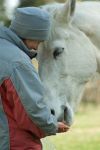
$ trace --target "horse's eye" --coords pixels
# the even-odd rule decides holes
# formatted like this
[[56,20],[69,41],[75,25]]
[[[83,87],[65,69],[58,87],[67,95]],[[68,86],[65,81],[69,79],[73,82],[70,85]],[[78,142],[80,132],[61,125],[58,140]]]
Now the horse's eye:
[[58,56],[63,53],[64,49],[63,47],[59,47],[55,48],[55,49],[53,53],[54,60],[55,58],[56,60]]

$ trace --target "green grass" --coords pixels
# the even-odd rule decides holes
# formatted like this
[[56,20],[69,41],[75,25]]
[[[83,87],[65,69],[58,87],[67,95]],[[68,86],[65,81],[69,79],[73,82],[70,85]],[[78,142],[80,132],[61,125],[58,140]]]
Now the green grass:
[[44,139],[44,149],[42,150],[100,150],[100,106],[95,106],[97,107],[92,106],[88,105],[90,106],[81,106],[78,112],[75,116],[75,120],[73,125],[70,130],[66,133],[62,134],[57,134],[56,136],[52,136]]

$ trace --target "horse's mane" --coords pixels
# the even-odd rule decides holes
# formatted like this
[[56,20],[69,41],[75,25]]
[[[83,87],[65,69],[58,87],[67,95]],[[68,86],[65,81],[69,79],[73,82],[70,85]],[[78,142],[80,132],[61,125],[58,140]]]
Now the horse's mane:
[[53,12],[57,9],[59,9],[63,4],[64,6],[64,3],[54,2],[56,1],[49,3],[48,3],[44,5],[41,5],[40,8],[41,8],[48,11],[49,12]]
[[[41,8],[49,12],[50,12],[52,25],[55,23],[52,22],[56,20],[54,19],[55,17],[55,13],[56,15],[57,11],[58,13],[61,8],[62,6],[63,8],[64,3],[60,3],[55,1],[54,2],[48,3],[44,5],[40,6],[40,8]],[[53,26],[52,26],[51,35],[50,33],[49,39],[52,39],[52,37],[56,36],[57,38],[58,34],[55,27]],[[66,38],[66,34],[62,33],[64,37],[64,34]],[[67,37],[68,37],[68,36],[67,35]]]

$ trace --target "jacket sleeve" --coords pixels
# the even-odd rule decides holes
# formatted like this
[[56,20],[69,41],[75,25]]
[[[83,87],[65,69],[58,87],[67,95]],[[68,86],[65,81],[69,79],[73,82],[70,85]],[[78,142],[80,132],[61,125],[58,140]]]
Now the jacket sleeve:
[[36,124],[45,134],[46,135],[51,135],[56,134],[57,130],[57,122],[56,118],[52,115],[49,109],[46,105],[44,101],[44,96],[43,98],[44,92],[44,90],[41,82],[39,78],[38,74],[35,70],[32,64],[30,63],[26,63],[26,62],[19,65],[16,66],[18,67],[14,67],[11,77],[11,80],[20,98],[20,100],[24,108],[32,122]]

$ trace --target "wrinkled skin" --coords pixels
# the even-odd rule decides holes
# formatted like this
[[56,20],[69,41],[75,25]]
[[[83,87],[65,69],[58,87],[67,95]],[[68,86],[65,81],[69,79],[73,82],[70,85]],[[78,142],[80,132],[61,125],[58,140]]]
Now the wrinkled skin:
[[[96,30],[100,30],[98,24],[97,24],[92,20],[96,18],[96,16],[90,18],[90,14],[87,19],[87,15],[82,12],[82,7],[84,11],[84,12],[89,8],[93,8],[88,5],[94,6],[92,7],[97,10],[97,18],[100,10],[100,3],[95,3],[91,2],[91,3],[86,2],[77,4],[76,9],[76,15],[75,12],[75,0],[69,0],[64,4],[57,4],[57,3],[50,5],[44,6],[43,9],[45,9],[50,12],[52,25],[51,26],[51,31],[50,36],[48,41],[43,43],[44,44],[40,44],[39,49],[38,57],[39,65],[39,73],[44,85],[45,91],[44,95],[44,99],[46,103],[51,110],[51,112],[55,114],[59,121],[61,121],[65,120],[68,125],[71,125],[73,121],[73,115],[81,99],[82,94],[84,90],[84,88],[87,82],[95,75],[96,71],[100,72],[99,63],[100,65],[100,59],[99,48],[100,44],[99,40],[96,44],[96,37],[98,40],[98,36],[100,36],[99,31],[96,33],[92,31],[92,35],[94,36],[91,36],[91,30],[89,33],[88,26],[89,24],[90,28],[94,25],[97,27]],[[80,19],[88,21],[83,25]],[[100,21],[100,17],[96,19]],[[98,6],[99,5],[99,9],[96,9]]]

